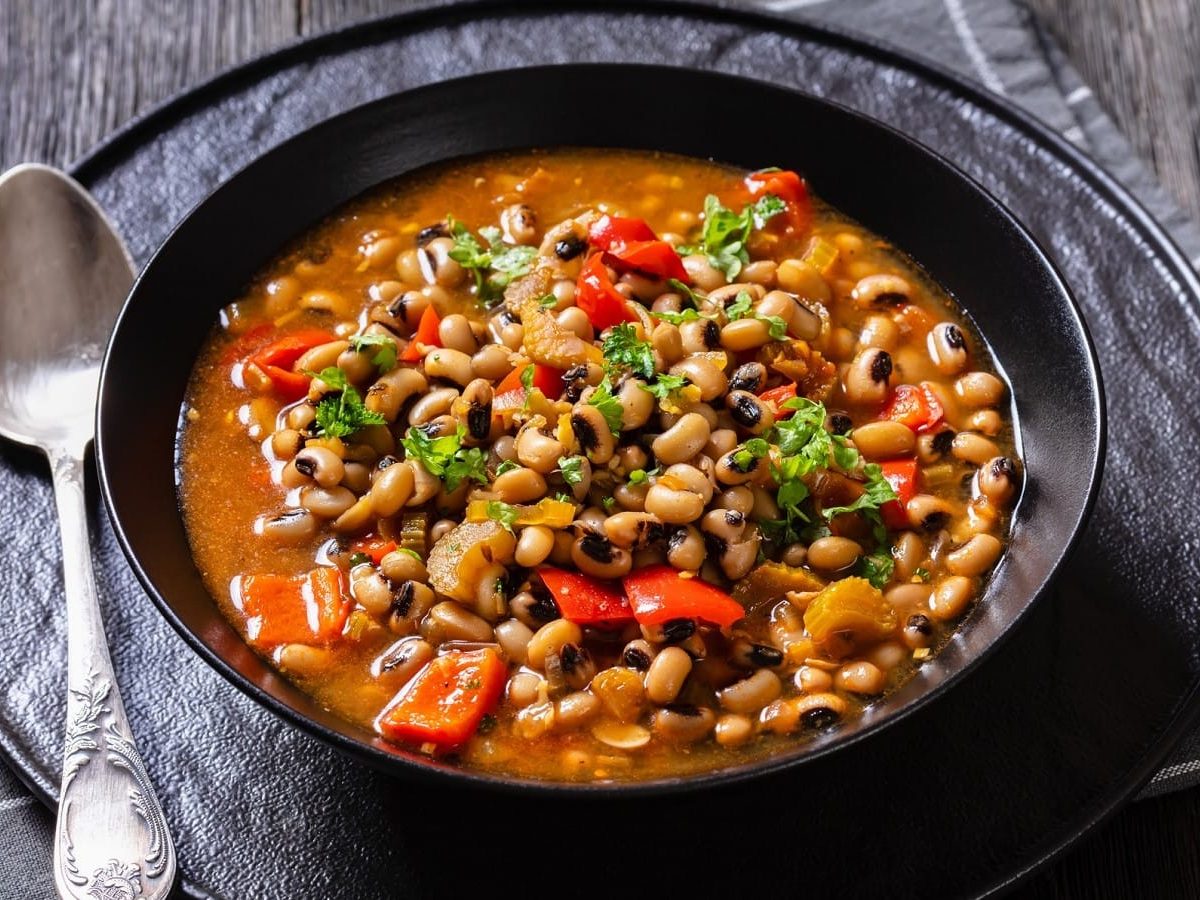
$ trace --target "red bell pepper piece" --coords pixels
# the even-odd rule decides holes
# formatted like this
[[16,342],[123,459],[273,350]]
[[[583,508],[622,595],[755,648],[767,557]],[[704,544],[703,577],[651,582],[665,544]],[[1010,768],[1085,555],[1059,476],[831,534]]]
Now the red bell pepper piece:
[[299,576],[260,575],[238,576],[235,595],[247,619],[248,640],[254,645],[267,648],[287,643],[326,644],[340,636],[349,614],[352,602],[345,592],[341,572],[335,568],[321,567]]
[[634,616],[641,625],[653,625],[680,618],[698,619],[722,627],[727,627],[745,616],[745,609],[725,592],[693,575],[687,575],[669,565],[657,565],[633,572],[623,579],[626,594],[632,606]]
[[485,648],[468,652],[454,651],[433,659],[410,680],[377,719],[377,729],[388,739],[419,744],[434,743],[443,751],[463,745],[476,731],[484,715],[494,708],[504,687],[507,673],[506,665],[496,650]]
[[615,216],[606,214],[594,222],[589,230],[588,239],[591,244],[606,252],[616,245],[623,245],[636,242],[657,240],[657,236],[651,227],[641,218]]
[[[531,366],[524,366],[509,373],[496,387],[493,405],[494,410],[524,405],[525,397],[525,386],[521,379]],[[539,363],[534,363],[531,387],[540,390],[544,396],[551,400],[557,400],[563,391],[562,371]]]
[[796,383],[788,383],[778,387],[767,390],[759,394],[759,398],[770,403],[774,406],[776,420],[783,419],[793,416],[794,410],[782,407],[784,403],[797,397]]
[[407,362],[416,362],[423,358],[425,352],[420,345],[424,345],[425,348],[442,346],[439,334],[440,317],[431,304],[426,307],[419,321],[417,330],[412,339],[400,355],[400,359]]
[[891,486],[897,495],[897,499],[887,502],[879,508],[885,525],[891,530],[903,530],[910,526],[905,504],[915,495],[918,472],[918,465],[916,459],[900,459],[881,462],[882,475]]
[[942,407],[935,394],[925,382],[918,386],[903,384],[896,387],[890,400],[880,414],[880,418],[898,422],[905,425],[917,433],[928,431],[940,423],[944,414]]
[[754,200],[771,193],[787,203],[789,224],[798,232],[808,231],[812,218],[811,204],[805,181],[793,171],[784,170],[754,172],[744,178],[744,184]]
[[304,373],[292,371],[292,366],[309,349],[338,339],[332,334],[320,329],[304,329],[287,335],[265,346],[250,356],[248,363],[257,367],[271,380],[275,393],[288,403],[301,399],[307,392],[311,377]]
[[370,534],[351,543],[351,553],[361,553],[369,557],[374,565],[379,565],[383,557],[397,548],[396,542],[373,534]]
[[554,600],[563,618],[578,624],[603,628],[618,627],[634,620],[633,611],[624,594],[614,586],[579,573],[545,566],[539,568],[538,573]]
[[639,321],[626,307],[626,300],[615,288],[605,269],[601,254],[593,254],[584,264],[578,279],[576,289],[576,303],[588,316],[595,329],[601,331],[614,325],[629,321]]
[[672,278],[688,283],[690,279],[681,259],[673,247],[663,240],[647,240],[629,243],[615,247],[603,254],[603,261],[621,271],[632,271],[654,279],[663,280]]

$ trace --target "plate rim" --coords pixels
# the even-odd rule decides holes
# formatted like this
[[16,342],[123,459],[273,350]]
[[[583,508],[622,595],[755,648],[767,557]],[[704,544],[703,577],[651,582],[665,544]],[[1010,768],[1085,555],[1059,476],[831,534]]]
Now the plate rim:
[[[918,76],[965,99],[1016,130],[1040,148],[1052,152],[1125,218],[1129,227],[1144,240],[1192,298],[1200,297],[1200,278],[1164,227],[1155,220],[1136,197],[1098,164],[1039,119],[1006,98],[992,94],[965,77],[919,55],[903,51],[882,40],[841,27],[793,19],[776,12],[694,2],[690,0],[616,0],[604,12],[622,15],[645,13],[686,16],[786,33],[802,40],[839,47],[850,54],[870,58]],[[533,14],[569,8],[596,11],[585,2],[540,0],[474,0],[450,6],[442,3],[356,22],[313,36],[301,37],[221,72],[179,92],[122,126],[70,165],[70,172],[81,181],[93,181],[109,157],[124,153],[126,144],[138,144],[144,130],[153,134],[160,120],[181,115],[190,107],[203,107],[209,96],[265,70],[343,42],[353,43],[360,33],[383,27],[394,30],[406,25],[417,28],[460,21],[464,14],[507,15]],[[992,882],[985,893],[1003,890],[1028,877],[1115,812],[1152,775],[1196,716],[1200,680],[1177,703],[1173,712],[1119,787],[1099,796],[1091,808],[1099,808],[1082,827],[1062,841],[1052,842],[1048,850],[1031,852],[1032,863]],[[4,754],[28,785],[26,773],[9,746]],[[54,806],[51,794],[34,790],[47,805]]]

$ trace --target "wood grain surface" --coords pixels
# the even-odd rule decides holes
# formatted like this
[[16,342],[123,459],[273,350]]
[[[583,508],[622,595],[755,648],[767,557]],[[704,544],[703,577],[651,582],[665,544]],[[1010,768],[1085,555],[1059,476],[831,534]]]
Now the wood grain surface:
[[[395,8],[388,0],[190,0],[168,3],[145,0],[0,0],[0,170],[23,159],[65,164],[150,106],[230,65],[284,42]],[[1027,0],[1055,34],[1105,106],[1179,202],[1200,219],[1200,4],[1195,0]],[[1016,895],[1037,900],[1123,897],[1200,898],[1200,788],[1132,804]]]

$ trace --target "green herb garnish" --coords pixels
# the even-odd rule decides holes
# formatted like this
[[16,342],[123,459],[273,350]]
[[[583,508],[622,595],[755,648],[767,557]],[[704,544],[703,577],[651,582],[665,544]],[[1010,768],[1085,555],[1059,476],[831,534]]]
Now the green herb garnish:
[[521,468],[519,464],[511,460],[502,460],[496,470],[496,475],[499,476],[511,471]]
[[597,408],[602,414],[611,432],[616,436],[620,433],[623,415],[623,408],[619,398],[613,395],[611,381],[606,375],[589,397],[588,404]]
[[723,272],[729,281],[734,281],[744,265],[749,262],[749,254],[746,246],[753,228],[762,229],[769,219],[786,210],[786,204],[774,195],[766,194],[737,213],[723,206],[715,195],[710,194],[706,197],[704,205],[704,222],[699,244],[679,247],[677,251],[681,256],[702,253],[706,255],[713,266]]
[[465,427],[459,423],[456,433],[432,439],[417,427],[410,427],[405,437],[400,441],[406,452],[407,457],[420,461],[426,470],[443,481],[448,491],[454,491],[465,480],[470,479],[482,484],[487,484],[486,457],[482,449],[462,447],[462,440],[466,433]]
[[544,309],[549,309],[557,305],[559,299],[553,294],[546,294],[539,299],[538,302],[539,306]]
[[760,459],[768,455],[771,445],[763,438],[753,438],[743,443],[734,453],[733,460],[741,471],[749,471],[752,467],[755,460]]
[[761,314],[752,308],[753,299],[749,291],[740,291],[732,304],[725,308],[726,313],[730,321],[746,318],[753,318],[768,324],[769,335],[772,340],[782,340],[787,337],[788,323],[781,317]]
[[583,457],[579,456],[572,456],[558,458],[558,467],[564,481],[569,485],[573,486],[579,484],[583,481]]
[[318,378],[335,393],[325,395],[317,404],[315,417],[320,435],[331,437],[346,437],[369,425],[384,425],[387,421],[381,414],[368,410],[358,392],[347,380],[343,371],[336,367],[329,367],[318,373],[307,373],[313,377]]
[[447,219],[454,245],[447,255],[473,274],[478,299],[487,306],[494,305],[511,281],[528,273],[537,254],[536,248],[527,246],[511,246],[503,243],[501,230],[492,226],[480,229],[479,234],[487,243],[486,247],[461,222],[448,215]]
[[371,558],[368,554],[361,552],[354,552],[349,559],[349,566],[352,568],[372,562]]
[[640,388],[652,394],[660,401],[665,400],[671,392],[679,390],[689,383],[686,377],[667,374],[659,374],[654,382],[650,384],[639,384]]
[[894,561],[887,553],[878,551],[872,554],[860,557],[855,567],[854,573],[866,579],[877,588],[883,588],[891,579],[894,569]]
[[639,340],[634,325],[630,323],[622,323],[612,327],[602,345],[602,351],[606,361],[610,367],[623,367],[648,380],[655,376],[655,364],[653,347],[649,341]]
[[354,335],[349,339],[352,347],[357,351],[363,352],[368,348],[378,348],[371,360],[381,373],[385,373],[395,368],[397,361],[397,348],[394,340],[384,335],[374,334],[366,334]]
[[919,567],[915,569],[914,574],[920,581],[927,583],[931,580],[931,574],[929,570],[923,567]]
[[519,509],[511,504],[496,500],[487,501],[486,513],[489,519],[499,522],[505,529],[511,532],[520,514]]
[[421,555],[416,551],[410,548],[400,547],[394,552],[400,552],[406,554],[419,561],[423,561]]

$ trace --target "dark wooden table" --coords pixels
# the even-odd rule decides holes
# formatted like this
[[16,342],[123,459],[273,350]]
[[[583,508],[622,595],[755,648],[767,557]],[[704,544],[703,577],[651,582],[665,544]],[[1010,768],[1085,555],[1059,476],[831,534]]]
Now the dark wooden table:
[[[75,158],[140,111],[223,68],[281,43],[395,7],[387,0],[193,0],[165,3],[148,0],[0,0],[0,170],[22,159],[63,164]],[[1175,198],[1195,218],[1200,220],[1200,7],[1197,0],[1027,0],[1054,33],[1108,111]],[[1199,788],[1134,803],[1019,893],[1022,898],[1200,898],[1200,792]]]

